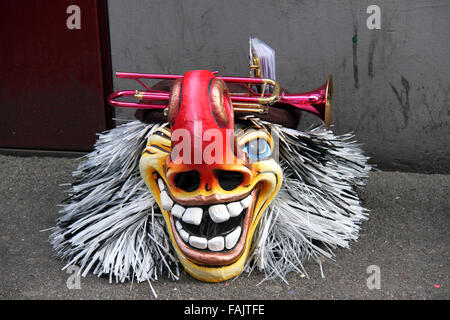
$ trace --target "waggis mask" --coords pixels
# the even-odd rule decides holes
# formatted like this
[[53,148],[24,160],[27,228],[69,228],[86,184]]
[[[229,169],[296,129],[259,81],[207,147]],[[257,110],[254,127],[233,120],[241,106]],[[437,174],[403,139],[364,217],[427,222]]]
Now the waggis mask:
[[222,281],[238,275],[244,267],[252,245],[253,236],[261,217],[281,186],[283,177],[281,168],[271,156],[274,145],[269,131],[251,128],[235,129],[233,112],[228,90],[224,82],[215,78],[213,73],[203,70],[187,72],[182,79],[176,81],[172,88],[168,112],[169,128],[161,128],[150,136],[140,161],[140,170],[142,176],[162,211],[169,235],[179,259],[186,271],[196,278],[205,281]]

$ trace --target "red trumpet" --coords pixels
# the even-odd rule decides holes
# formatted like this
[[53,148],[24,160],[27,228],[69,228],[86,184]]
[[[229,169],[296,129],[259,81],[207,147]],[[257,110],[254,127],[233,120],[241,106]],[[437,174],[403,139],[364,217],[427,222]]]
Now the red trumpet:
[[[230,90],[230,96],[233,106],[233,111],[245,114],[255,113],[264,114],[268,112],[268,108],[274,104],[282,104],[312,113],[318,117],[329,127],[331,122],[332,106],[332,94],[333,88],[331,74],[327,81],[320,87],[310,92],[293,94],[288,93],[280,88],[279,83],[272,79],[258,78],[232,77],[215,77],[234,87]],[[141,79],[153,79],[174,80],[184,77],[180,75],[148,74],[136,73],[116,72],[116,78],[131,79],[135,80],[144,86],[145,90],[127,90],[114,92],[108,98],[108,103],[112,106],[117,107],[141,109],[166,109],[169,101],[170,91],[164,90],[157,90],[150,88],[141,81]],[[115,99],[122,97],[132,97],[138,100],[137,102],[119,101]],[[261,93],[257,93],[250,88],[255,85],[261,86]],[[240,86],[239,90],[232,90],[233,89]],[[272,92],[269,94],[269,85]]]

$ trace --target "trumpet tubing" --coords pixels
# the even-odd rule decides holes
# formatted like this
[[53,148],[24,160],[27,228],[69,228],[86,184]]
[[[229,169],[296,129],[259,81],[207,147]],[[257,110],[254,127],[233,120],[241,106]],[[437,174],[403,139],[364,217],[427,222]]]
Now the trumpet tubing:
[[[327,81],[321,87],[309,92],[292,94],[281,90],[279,83],[274,80],[261,78],[229,77],[215,77],[225,82],[241,84],[248,89],[248,94],[230,94],[234,112],[247,113],[253,113],[262,114],[267,113],[271,105],[278,104],[287,105],[313,114],[320,118],[328,128],[331,122],[333,85],[331,74]],[[140,79],[157,79],[174,80],[182,78],[182,75],[149,74],[135,73],[117,72],[115,77],[119,78],[135,80],[145,87],[145,90],[126,90],[114,92],[108,97],[108,103],[115,107],[142,109],[163,109],[167,108],[170,96],[170,91],[158,90],[151,89],[143,83]],[[255,93],[250,89],[250,85],[262,85],[262,93]],[[117,98],[130,97],[136,99],[138,102],[118,101]],[[273,90],[271,94],[265,92],[268,85],[272,86]]]

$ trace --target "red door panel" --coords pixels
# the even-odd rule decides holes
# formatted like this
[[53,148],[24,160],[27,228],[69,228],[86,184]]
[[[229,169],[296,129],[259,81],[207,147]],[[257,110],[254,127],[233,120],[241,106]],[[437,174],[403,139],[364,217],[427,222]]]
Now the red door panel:
[[[95,133],[112,127],[112,111],[106,104],[106,94],[112,91],[106,5],[105,1],[85,0],[68,1],[64,0],[31,0],[24,2],[9,0],[1,0],[0,11],[2,15],[0,33],[2,44],[0,48],[0,148],[13,148],[86,151],[91,150],[96,139]],[[65,23],[72,13],[65,13],[70,5],[77,5],[80,9],[80,29],[70,30]]]

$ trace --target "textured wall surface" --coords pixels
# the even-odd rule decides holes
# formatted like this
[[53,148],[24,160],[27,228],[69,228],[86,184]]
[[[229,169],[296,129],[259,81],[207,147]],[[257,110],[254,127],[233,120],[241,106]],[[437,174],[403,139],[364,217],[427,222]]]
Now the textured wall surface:
[[[316,88],[325,82],[330,72],[334,79],[334,131],[338,133],[353,131],[375,164],[381,169],[450,173],[450,141],[449,118],[450,90],[450,1],[418,1],[310,1],[274,0],[185,1],[109,0],[109,11],[113,71],[182,74],[191,69],[219,70],[221,75],[248,76],[248,37],[258,37],[276,50],[276,63],[277,79],[283,87],[292,92],[305,92]],[[367,8],[375,3],[381,10],[381,29],[368,30],[366,22],[371,15],[366,12]],[[114,90],[139,88],[133,81],[114,79]],[[120,110],[116,114],[121,118],[131,118],[133,112]]]

